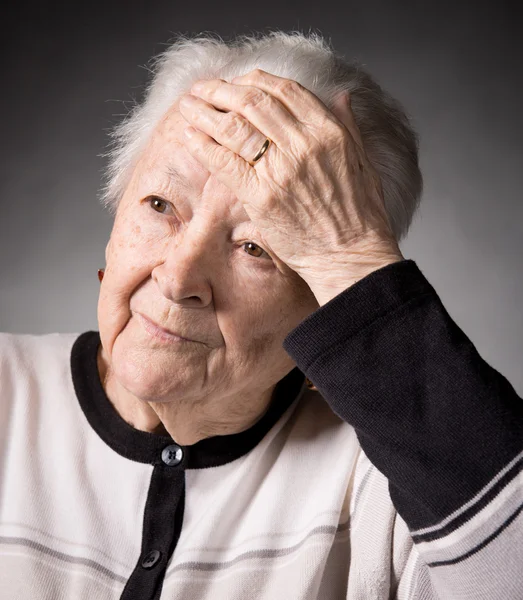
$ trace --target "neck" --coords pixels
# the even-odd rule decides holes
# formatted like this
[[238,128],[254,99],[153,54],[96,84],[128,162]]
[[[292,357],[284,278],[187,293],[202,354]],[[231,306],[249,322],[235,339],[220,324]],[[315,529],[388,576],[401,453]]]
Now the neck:
[[[122,386],[115,377],[101,345],[98,354],[98,370],[105,393],[118,414],[130,425],[136,429],[159,435],[170,435],[179,445],[192,445],[203,439],[214,436],[238,433],[251,427],[264,415],[270,404],[275,384],[261,394],[247,393],[243,390],[237,395],[220,397],[213,394],[213,402],[209,402],[204,398],[189,402],[172,401],[152,402],[145,401],[135,396]],[[237,410],[243,406],[245,410]],[[227,406],[233,409],[228,411]]]

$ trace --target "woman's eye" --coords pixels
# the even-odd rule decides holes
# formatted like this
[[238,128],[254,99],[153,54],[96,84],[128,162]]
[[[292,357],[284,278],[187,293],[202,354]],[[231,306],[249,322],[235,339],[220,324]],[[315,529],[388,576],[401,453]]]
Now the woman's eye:
[[147,199],[150,205],[155,211],[163,214],[168,211],[169,207],[169,203],[166,201],[156,196],[152,196]]
[[260,257],[264,254],[265,254],[270,258],[264,250],[259,246],[251,242],[247,242],[242,245],[244,246],[245,252],[246,252],[252,256],[256,257]]

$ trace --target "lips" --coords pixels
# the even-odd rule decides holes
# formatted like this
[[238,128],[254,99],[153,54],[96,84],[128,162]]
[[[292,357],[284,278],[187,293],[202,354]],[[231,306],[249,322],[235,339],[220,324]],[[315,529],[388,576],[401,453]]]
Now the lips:
[[197,341],[186,337],[178,333],[161,326],[148,317],[147,317],[140,313],[136,312],[135,314],[139,317],[145,329],[154,337],[174,341],[186,341],[193,342]]

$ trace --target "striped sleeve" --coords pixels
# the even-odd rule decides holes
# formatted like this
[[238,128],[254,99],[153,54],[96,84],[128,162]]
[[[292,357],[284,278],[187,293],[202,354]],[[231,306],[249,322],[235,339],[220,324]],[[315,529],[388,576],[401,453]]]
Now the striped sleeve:
[[[406,522],[416,550],[425,565],[435,591],[442,599],[523,599],[523,402],[506,378],[483,360],[470,340],[448,314],[436,292],[413,260],[408,259],[383,267],[353,285],[306,318],[285,339],[284,348],[318,389],[336,414],[355,427],[361,446],[371,461],[388,479],[390,496],[399,514]],[[403,597],[421,599],[422,593]]]

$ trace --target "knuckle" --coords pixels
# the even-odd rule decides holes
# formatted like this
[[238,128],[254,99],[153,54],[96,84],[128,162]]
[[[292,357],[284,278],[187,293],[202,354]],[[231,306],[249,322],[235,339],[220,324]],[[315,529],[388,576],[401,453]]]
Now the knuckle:
[[220,170],[230,173],[238,173],[238,161],[236,160],[237,156],[233,153],[229,151],[222,149],[221,156]]
[[285,79],[277,83],[275,87],[276,91],[280,93],[285,96],[291,96],[291,97],[295,95],[299,92],[300,88],[299,84],[293,80]]
[[245,109],[249,109],[256,108],[262,105],[267,102],[268,94],[258,89],[251,89],[247,90],[244,96],[243,103]]
[[257,78],[264,77],[262,76],[266,73],[262,69],[258,67],[258,68],[253,69],[250,74],[252,75],[252,77],[256,79]]
[[326,117],[318,126],[318,130],[320,134],[316,138],[318,145],[322,148],[329,148],[333,146],[337,146],[347,138],[349,132],[344,125]]
[[315,141],[313,136],[305,134],[301,131],[296,131],[290,139],[289,150],[292,156],[299,160],[302,156],[307,154],[311,149]]
[[210,157],[209,155],[211,167],[216,170],[226,167],[228,162],[226,154],[223,151],[223,147],[216,145],[218,146],[214,146],[210,152]]
[[221,82],[220,80],[213,78],[215,79],[211,79],[205,80],[205,94],[207,98],[212,99],[214,98],[215,94],[215,93]]
[[257,68],[246,73],[242,76],[244,84],[253,85],[263,77],[264,73],[261,69]]
[[224,83],[224,80],[220,78],[213,78],[209,80],[208,79],[207,84],[213,92],[214,91]]
[[244,129],[245,125],[244,121],[238,114],[233,112],[229,112],[224,114],[220,120],[218,124],[217,129],[218,133],[228,138],[235,137]]

